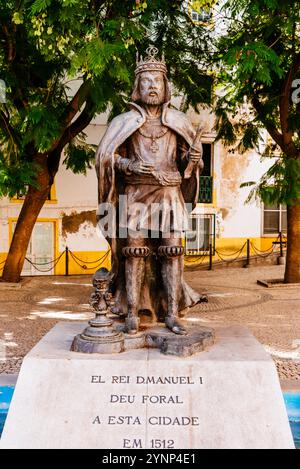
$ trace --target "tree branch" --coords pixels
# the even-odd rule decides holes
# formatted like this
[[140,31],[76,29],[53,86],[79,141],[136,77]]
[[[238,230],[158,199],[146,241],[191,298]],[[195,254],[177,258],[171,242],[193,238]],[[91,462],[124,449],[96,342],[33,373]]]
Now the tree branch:
[[[8,29],[7,25],[3,25],[2,28],[7,40],[7,59],[9,63],[13,62],[16,56],[16,53],[15,42]],[[14,26],[13,28],[15,33],[16,29],[15,25],[14,24]]]
[[91,81],[87,80],[82,83],[80,87],[72,99],[69,103],[65,111],[64,116],[64,122],[65,126],[69,125],[79,110],[80,109],[80,105],[85,101],[88,96],[90,89],[90,82]]
[[94,105],[91,100],[87,100],[86,105],[84,109],[81,113],[79,117],[65,130],[62,136],[56,146],[48,155],[48,167],[52,181],[55,175],[58,170],[61,154],[62,151],[66,144],[67,144],[82,131],[83,131],[90,122],[94,116]]
[[252,103],[257,113],[259,118],[273,139],[281,149],[286,156],[291,157],[299,157],[299,151],[297,147],[293,141],[286,143],[284,140],[282,133],[279,132],[273,123],[267,118],[266,113],[262,104],[257,97],[252,99]]
[[278,131],[274,125],[266,116],[266,114],[264,108],[262,104],[259,100],[258,98],[254,97],[252,100],[253,107],[254,107],[260,119],[275,142],[283,149],[283,145],[284,143],[282,134]]
[[5,134],[9,136],[8,137],[12,142],[13,146],[16,147],[18,146],[19,141],[16,135],[15,136],[15,131],[8,119],[8,116],[2,111],[0,111],[0,118],[1,116],[0,122],[0,126]]
[[62,148],[74,138],[79,133],[84,130],[84,129],[90,122],[94,116],[94,104],[91,100],[87,100],[86,105],[84,109],[81,113],[79,117],[66,129],[60,140],[59,145],[60,147],[62,144]]

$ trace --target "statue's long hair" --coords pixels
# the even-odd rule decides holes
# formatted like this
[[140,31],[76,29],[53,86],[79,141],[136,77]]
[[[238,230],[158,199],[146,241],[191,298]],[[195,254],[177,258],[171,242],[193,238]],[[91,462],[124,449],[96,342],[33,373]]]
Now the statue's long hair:
[[[139,89],[140,74],[139,73],[136,77],[131,97],[132,102],[139,102],[141,99]],[[164,101],[162,102],[166,103],[170,101],[171,99],[171,93],[170,84],[165,74],[163,74],[165,90],[165,94]]]

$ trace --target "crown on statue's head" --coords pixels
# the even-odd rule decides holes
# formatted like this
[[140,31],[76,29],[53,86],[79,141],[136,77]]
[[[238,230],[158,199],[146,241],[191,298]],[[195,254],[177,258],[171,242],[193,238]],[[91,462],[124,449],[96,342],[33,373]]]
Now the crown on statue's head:
[[147,55],[145,59],[141,56],[137,53],[136,62],[136,66],[135,73],[136,75],[142,72],[147,71],[159,71],[165,74],[167,73],[167,68],[165,62],[164,56],[163,54],[161,60],[157,60],[156,57],[158,50],[155,46],[151,46],[146,49],[146,53]]

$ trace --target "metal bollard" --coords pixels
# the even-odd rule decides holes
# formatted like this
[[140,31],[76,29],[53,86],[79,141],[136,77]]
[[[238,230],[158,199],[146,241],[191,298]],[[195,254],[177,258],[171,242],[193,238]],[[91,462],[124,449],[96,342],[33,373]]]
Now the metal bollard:
[[210,242],[209,247],[209,270],[213,270],[213,252],[212,245]]
[[246,268],[250,267],[250,239],[247,239],[247,255],[246,264],[243,266]]
[[69,251],[68,247],[66,247],[65,252],[66,255],[65,260],[65,276],[69,276]]

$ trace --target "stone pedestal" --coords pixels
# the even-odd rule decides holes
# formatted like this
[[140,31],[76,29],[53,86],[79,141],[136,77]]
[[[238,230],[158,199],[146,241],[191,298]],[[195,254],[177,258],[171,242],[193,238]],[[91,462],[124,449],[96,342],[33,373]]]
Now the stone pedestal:
[[167,449],[222,448],[294,448],[292,437],[276,371],[273,362],[263,348],[245,328],[235,327],[217,329],[215,344],[207,350],[188,357],[165,355],[156,349],[140,349],[112,355],[88,355],[69,351],[74,336],[82,331],[82,324],[70,323],[59,323],[45,336],[24,359],[0,445],[1,448],[125,448]]

